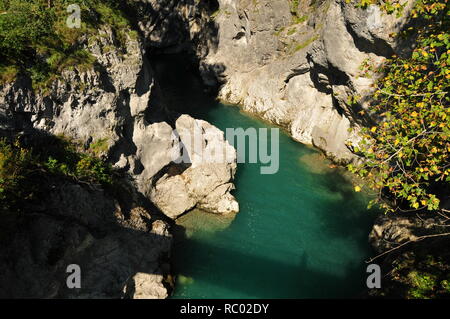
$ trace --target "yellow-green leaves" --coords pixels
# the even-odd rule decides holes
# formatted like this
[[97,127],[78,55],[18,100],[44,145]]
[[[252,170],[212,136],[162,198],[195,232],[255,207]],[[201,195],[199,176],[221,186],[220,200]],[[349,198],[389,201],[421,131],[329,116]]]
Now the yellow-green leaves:
[[352,166],[348,169],[364,178],[380,195],[378,201],[388,210],[414,210],[423,209],[434,210],[439,208],[439,204],[450,184],[450,75],[450,40],[449,32],[450,28],[448,2],[443,0],[420,0],[413,11],[417,16],[417,28],[408,31],[410,36],[415,36],[417,40],[410,58],[402,58],[395,56],[387,60],[380,70],[384,77],[378,81],[370,113],[375,114],[383,120],[380,124],[362,130],[362,142],[352,146],[353,151],[365,157],[367,162],[357,167]]

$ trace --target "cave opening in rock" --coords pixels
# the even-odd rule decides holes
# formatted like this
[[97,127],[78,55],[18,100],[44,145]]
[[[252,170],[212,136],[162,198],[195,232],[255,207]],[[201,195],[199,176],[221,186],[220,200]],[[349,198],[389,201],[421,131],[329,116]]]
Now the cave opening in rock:
[[157,84],[161,93],[162,102],[169,114],[174,113],[182,113],[191,115],[195,118],[204,119],[209,109],[213,108],[217,105],[216,98],[216,88],[212,88],[205,85],[198,69],[198,62],[187,52],[180,53],[149,55],[150,66],[155,76]]

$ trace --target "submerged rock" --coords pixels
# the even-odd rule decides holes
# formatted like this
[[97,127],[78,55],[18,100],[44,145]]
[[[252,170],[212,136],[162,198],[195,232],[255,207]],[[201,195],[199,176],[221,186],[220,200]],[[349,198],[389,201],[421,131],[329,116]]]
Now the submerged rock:
[[223,215],[207,213],[199,209],[193,209],[193,210],[177,219],[176,222],[177,225],[181,226],[181,228],[175,230],[174,235],[174,240],[184,240],[184,238],[191,238],[195,233],[199,233],[203,234],[208,233],[214,233],[222,231],[226,229],[231,225],[234,220],[236,215],[230,214]]

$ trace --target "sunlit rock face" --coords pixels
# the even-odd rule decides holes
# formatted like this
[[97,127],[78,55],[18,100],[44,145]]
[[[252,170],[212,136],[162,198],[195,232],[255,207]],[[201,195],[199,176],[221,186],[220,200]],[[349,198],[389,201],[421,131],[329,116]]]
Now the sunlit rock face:
[[[196,55],[205,83],[220,86],[219,97],[227,101],[239,104],[247,111],[286,128],[293,138],[303,143],[315,145],[337,161],[347,162],[354,158],[344,143],[355,140],[358,129],[367,120],[359,115],[366,106],[374,78],[361,72],[361,65],[376,66],[392,53],[402,53],[404,46],[389,36],[405,26],[412,1],[408,1],[403,18],[378,14],[376,9],[363,11],[340,0],[302,2],[294,20],[288,0],[221,0],[217,1],[171,0],[129,0],[130,12],[135,14],[139,35],[127,32],[122,44],[110,26],[102,26],[97,37],[80,39],[80,45],[96,58],[96,67],[65,69],[45,93],[33,91],[29,77],[21,77],[13,82],[0,86],[0,135],[11,136],[21,133],[31,134],[36,130],[68,136],[80,142],[87,151],[94,142],[103,141],[102,156],[126,176],[129,186],[134,189],[124,207],[117,200],[99,190],[84,189],[77,184],[60,185],[41,212],[37,212],[33,227],[18,234],[17,241],[8,251],[16,251],[9,268],[2,269],[1,287],[13,287],[8,291],[2,291],[6,296],[43,297],[97,297],[164,298],[168,295],[171,241],[167,217],[175,219],[195,207],[212,213],[231,215],[239,210],[239,205],[231,194],[236,167],[236,154],[217,129],[206,122],[170,112],[164,107],[164,98],[147,59],[146,51],[162,53],[188,51]],[[89,289],[74,293],[67,290],[60,278],[65,265],[72,262],[95,266],[96,270],[89,273],[85,282]],[[221,162],[204,162],[195,149],[189,148],[182,128],[190,130],[197,128],[217,133],[201,137],[201,154],[212,148],[221,149],[232,155]],[[135,199],[140,196],[155,205],[155,212],[145,210],[133,211],[141,205]],[[177,162],[173,150],[186,150],[189,161]],[[349,98],[356,95],[361,98],[358,104],[351,103]],[[70,226],[60,220],[71,220]],[[49,217],[46,211],[51,209],[53,215]]]
[[239,209],[238,203],[230,192],[235,187],[232,183],[236,170],[236,151],[224,138],[223,132],[205,121],[194,119],[187,115],[182,115],[176,121],[175,128],[177,136],[175,143],[179,143],[179,164],[169,164],[165,171],[150,190],[150,198],[168,217],[175,218],[196,206],[209,212],[222,214],[237,213]]
[[[135,12],[141,34],[124,30],[124,39],[119,39],[109,25],[101,26],[96,37],[79,37],[80,47],[90,52],[96,61],[93,66],[75,67],[61,72],[45,91],[34,90],[28,77],[23,75],[14,81],[0,86],[0,136],[32,135],[38,131],[67,136],[88,150],[99,141],[103,144],[98,154],[109,162],[124,176],[124,181],[132,191],[128,194],[122,194],[127,205],[119,205],[118,200],[100,190],[91,190],[75,184],[59,189],[50,195],[55,199],[36,214],[33,228],[17,234],[18,243],[24,242],[20,249],[14,244],[3,252],[19,252],[1,257],[9,260],[9,264],[2,269],[1,286],[12,288],[2,291],[5,297],[19,297],[166,298],[170,293],[170,267],[168,261],[171,250],[171,237],[167,217],[174,218],[196,206],[213,213],[224,214],[238,211],[238,204],[230,192],[234,188],[233,180],[236,169],[236,156],[233,148],[224,141],[223,137],[205,137],[201,147],[205,150],[213,146],[230,149],[231,159],[220,163],[205,163],[199,162],[173,163],[172,151],[177,144],[182,144],[183,137],[174,135],[174,130],[180,126],[205,128],[221,133],[218,129],[205,122],[166,111],[163,98],[145,53],[154,49],[193,50],[190,43],[204,43],[205,50],[211,43],[208,8],[194,1],[129,1],[131,12]],[[69,262],[79,264],[86,275],[83,280],[84,289],[75,291],[68,290],[62,277]],[[132,210],[144,203],[146,207],[139,214]],[[67,224],[59,219],[68,217],[71,222]],[[26,274],[20,278],[13,274]],[[155,211],[145,211],[149,206]],[[52,216],[47,216],[48,210],[52,211]],[[59,237],[64,232],[64,241]]]
[[[160,89],[145,55],[145,49],[174,47],[177,51],[186,49],[186,43],[199,43],[206,39],[209,28],[208,6],[197,5],[192,1],[133,1],[130,9],[135,10],[143,36],[139,37],[128,33],[124,44],[120,43],[110,27],[104,25],[97,36],[82,43],[97,60],[95,68],[84,70],[74,69],[64,71],[59,79],[52,83],[48,94],[37,93],[32,90],[28,79],[19,79],[15,82],[0,88],[0,130],[7,132],[36,129],[71,137],[82,143],[88,149],[92,143],[101,140],[106,144],[101,154],[118,169],[130,175],[132,182],[142,194],[149,197],[168,217],[175,217],[197,205],[211,212],[218,213],[238,212],[238,205],[230,191],[235,187],[232,183],[236,167],[236,156],[231,146],[224,142],[223,136],[202,140],[201,151],[219,145],[230,148],[231,160],[220,163],[207,163],[203,166],[194,161],[189,169],[182,174],[169,178],[165,172],[175,159],[172,152],[177,143],[182,143],[183,137],[175,138],[174,130],[181,126],[190,129],[195,126],[220,131],[207,123],[184,116],[177,120],[174,127],[171,121],[174,115],[166,110],[163,101],[164,93]],[[180,199],[175,202],[172,197]]]
[[[220,8],[214,20],[219,30],[219,43],[202,61],[201,70],[207,83],[220,83],[219,95],[223,100],[241,105],[246,111],[256,114],[266,120],[286,128],[294,139],[305,144],[311,144],[321,149],[331,158],[339,162],[349,162],[355,158],[346,145],[347,141],[357,141],[357,133],[361,125],[366,125],[370,119],[364,117],[362,111],[366,109],[375,78],[371,71],[387,57],[394,53],[400,54],[410,46],[391,36],[405,27],[413,1],[407,0],[403,16],[399,19],[394,15],[382,14],[376,5],[366,10],[359,9],[343,0],[300,1],[298,8],[293,8],[289,1],[277,0],[248,1],[244,0],[232,1],[219,0]],[[353,103],[352,96],[359,97],[358,103]]]

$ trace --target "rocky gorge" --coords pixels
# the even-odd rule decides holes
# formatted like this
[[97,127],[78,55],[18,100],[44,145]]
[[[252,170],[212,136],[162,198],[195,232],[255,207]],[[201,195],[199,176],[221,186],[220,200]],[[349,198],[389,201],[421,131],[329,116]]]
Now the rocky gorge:
[[[412,8],[413,0],[405,1],[405,15],[401,18],[381,13],[377,8],[365,10],[343,0],[303,1],[271,0],[179,0],[129,0],[124,3],[124,11],[133,19],[121,37],[111,26],[102,25],[95,36],[81,37],[78,41],[96,60],[91,67],[74,67],[62,71],[46,90],[35,91],[28,76],[20,76],[12,82],[0,85],[0,132],[2,136],[32,135],[38,132],[67,136],[80,142],[86,151],[93,145],[101,145],[98,155],[127,177],[125,184],[128,191],[119,199],[100,188],[91,189],[73,182],[56,181],[48,202],[41,207],[31,209],[33,217],[24,231],[18,233],[13,244],[0,258],[10,260],[2,265],[0,283],[12,289],[1,292],[6,296],[29,297],[168,298],[173,284],[170,267],[172,235],[171,228],[177,218],[195,208],[211,213],[230,215],[238,213],[239,205],[232,193],[237,166],[236,154],[220,130],[209,123],[168,109],[165,102],[166,97],[151,66],[152,56],[184,51],[199,71],[206,86],[223,101],[240,105],[244,111],[285,129],[294,140],[318,148],[336,163],[345,164],[359,159],[347,144],[357,141],[359,128],[374,123],[367,110],[376,77],[373,70],[392,54],[403,55],[409,50],[409,43],[394,36],[408,25],[408,11]],[[227,150],[235,155],[222,163],[202,163],[184,131],[212,131],[216,134],[203,136],[202,152],[211,148]],[[65,266],[74,263],[92,269],[82,290],[74,293],[64,287]],[[411,238],[389,237],[392,219],[380,219],[370,236],[374,246],[380,248],[385,238],[400,243]],[[188,154],[189,162],[176,163],[183,150]]]
[[[394,36],[408,24],[408,13],[414,1],[405,2],[405,15],[401,18],[382,13],[376,6],[366,10],[356,8],[354,4],[343,1],[323,1],[297,2],[297,6],[288,1],[220,1],[220,8],[215,20],[219,27],[219,45],[206,56],[202,65],[206,80],[222,83],[218,96],[227,101],[242,105],[244,110],[285,128],[294,139],[302,143],[311,144],[325,152],[327,156],[338,162],[348,162],[356,157],[347,146],[347,142],[357,139],[358,126],[370,124],[371,119],[360,112],[366,110],[376,76],[373,71],[385,58],[395,53],[400,54],[407,49],[405,43]],[[216,65],[224,65],[222,70]],[[357,97],[358,102],[353,101],[353,97]]]
[[[126,293],[130,296],[148,298],[166,298],[169,292],[167,283],[171,237],[165,217],[174,218],[195,207],[214,213],[227,214],[239,212],[238,204],[230,193],[236,168],[236,156],[227,159],[225,163],[205,164],[196,159],[196,149],[187,147],[190,143],[185,132],[207,129],[215,133],[204,137],[202,151],[208,148],[223,149],[231,148],[220,131],[204,121],[193,119],[187,115],[171,114],[164,106],[163,98],[145,55],[146,41],[130,29],[124,31],[125,41],[121,43],[116,32],[109,25],[104,25],[95,36],[85,37],[79,40],[96,60],[94,68],[75,68],[63,71],[59,78],[51,83],[47,92],[35,92],[28,77],[19,77],[13,82],[2,85],[0,97],[0,129],[3,136],[32,135],[41,132],[70,137],[83,145],[87,151],[91,145],[99,145],[98,154],[106,159],[119,171],[127,174],[131,190],[124,215],[117,200],[99,190],[92,192],[77,185],[54,185],[55,193],[49,195],[56,201],[38,209],[35,224],[46,223],[47,232],[45,236],[46,248],[31,246],[35,233],[18,234],[16,240],[26,246],[27,255],[9,255],[15,244],[2,257],[11,260],[12,265],[3,271],[2,286],[10,286],[12,291],[2,291],[7,296],[30,297],[66,297],[57,276],[64,275],[65,256],[71,256],[72,263],[83,264],[83,259],[88,258],[90,262],[101,259],[106,268],[98,267],[89,283],[88,293],[79,292],[78,297],[118,297]],[[172,3],[159,3],[160,7],[153,8],[153,3],[137,2],[146,9],[151,9],[149,29],[159,25],[162,18],[172,22],[172,16],[184,13],[185,7],[177,7]],[[174,39],[162,33],[158,38],[157,32],[151,32],[150,42],[164,46]],[[65,234],[62,244],[58,239],[65,224],[58,221],[62,219],[73,218],[74,230]],[[144,202],[150,200],[158,218],[149,214],[137,197],[144,197]],[[50,266],[45,264],[46,254],[54,250],[60,251]],[[7,284],[18,280],[12,273],[29,273],[21,278],[23,285]],[[183,150],[188,153],[188,160],[176,165],[175,160],[182,155]],[[31,282],[33,278],[42,278],[42,282]],[[146,272],[137,272],[136,268],[144,267]],[[37,289],[25,289],[31,284]],[[137,257],[145,252],[145,258]],[[34,253],[43,256],[33,258]],[[102,229],[99,236],[96,228]],[[132,281],[132,290],[127,279]]]

